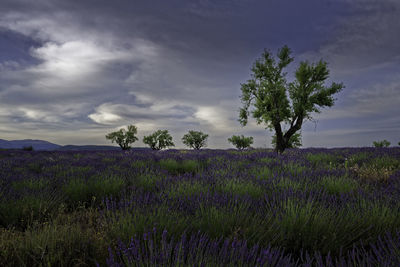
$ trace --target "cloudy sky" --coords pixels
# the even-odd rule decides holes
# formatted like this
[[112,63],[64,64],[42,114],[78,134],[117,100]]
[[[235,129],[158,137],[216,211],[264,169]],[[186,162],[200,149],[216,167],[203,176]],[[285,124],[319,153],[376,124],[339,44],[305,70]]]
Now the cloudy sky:
[[208,146],[212,148],[229,148],[227,138],[234,134],[242,134],[255,137],[255,147],[270,147],[272,133],[251,119],[246,127],[241,127],[237,119],[240,106],[240,85],[250,78],[250,67],[266,48],[274,53],[286,43],[292,50],[295,61],[288,69],[288,80],[293,79],[293,72],[302,59],[312,62],[322,59],[328,62],[331,75],[329,81],[343,82],[346,88],[338,94],[335,106],[326,109],[302,126],[303,147],[371,146],[373,141],[386,139],[396,145],[400,140],[400,11],[400,0],[139,0],[1,0],[0,11],[0,139],[41,139],[60,144],[109,144],[104,135],[130,124],[137,125],[139,140],[135,146],[143,146],[142,137],[158,129],[168,129],[178,147],[182,147],[181,138],[188,130],[200,130],[209,134]]

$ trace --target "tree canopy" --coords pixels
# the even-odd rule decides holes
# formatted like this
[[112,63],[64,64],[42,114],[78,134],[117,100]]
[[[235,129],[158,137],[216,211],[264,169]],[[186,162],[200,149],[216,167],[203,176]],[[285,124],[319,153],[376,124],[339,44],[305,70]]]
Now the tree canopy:
[[189,147],[198,150],[201,148],[206,146],[206,141],[208,137],[208,134],[206,134],[200,131],[196,131],[190,130],[189,132],[182,137],[182,142]]
[[232,137],[228,138],[228,141],[234,145],[237,149],[242,150],[250,147],[251,144],[253,144],[253,137],[246,137],[243,135],[239,136],[233,135]]
[[373,143],[374,147],[389,147],[391,143],[385,139],[381,141],[374,141]]
[[[325,82],[329,76],[329,71],[326,62],[321,60],[316,63],[310,63],[307,61],[302,61],[295,72],[295,81],[288,83],[286,79],[286,74],[283,70],[292,62],[291,51],[287,46],[283,46],[277,53],[277,61],[269,50],[265,50],[260,59],[256,60],[251,69],[252,72],[251,77],[246,83],[241,84],[241,100],[243,105],[239,114],[239,121],[244,126],[247,124],[249,115],[256,119],[257,124],[264,123],[268,129],[275,131],[276,144],[275,147],[276,151],[282,153],[285,149],[290,147],[290,143],[294,141],[293,137],[301,128],[304,121],[312,119],[312,113],[319,113],[323,107],[329,107],[333,106],[335,100],[332,96],[344,88],[344,84],[332,82],[330,86],[325,86]],[[295,139],[300,140],[298,135]]]
[[175,146],[175,145],[172,140],[172,136],[168,133],[168,130],[158,130],[152,134],[148,136],[144,136],[143,140],[143,144],[144,143],[148,145],[154,150],[160,150],[168,147]]
[[137,133],[137,127],[133,125],[131,125],[127,126],[128,130],[126,130],[122,128],[118,131],[114,132],[112,132],[106,135],[106,139],[108,139],[112,141],[112,143],[116,142],[123,150],[128,150],[131,148],[130,144],[131,144],[138,140],[139,139],[135,136]]

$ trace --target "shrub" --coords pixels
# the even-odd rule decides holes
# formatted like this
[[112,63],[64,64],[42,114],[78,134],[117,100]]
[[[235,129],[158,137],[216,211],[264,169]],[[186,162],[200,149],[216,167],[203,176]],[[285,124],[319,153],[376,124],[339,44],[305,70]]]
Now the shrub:
[[32,145],[28,146],[24,146],[22,149],[25,151],[33,151],[34,150],[32,146]]
[[376,164],[363,164],[360,168],[357,164],[349,169],[352,171],[357,175],[360,179],[369,181],[382,182],[387,182],[390,177],[394,172],[395,171],[393,168],[387,167],[381,167]]
[[234,145],[237,149],[242,150],[250,147],[251,144],[253,144],[253,137],[246,137],[242,135],[240,136],[236,136],[234,135],[230,138],[228,138],[228,141]]
[[128,125],[128,130],[122,129],[118,131],[110,133],[106,135],[106,139],[108,139],[112,141],[112,143],[116,142],[121,148],[123,150],[128,150],[131,148],[130,145],[131,144],[138,140],[138,138],[134,135],[137,134],[137,127],[133,125]]
[[143,141],[145,144],[149,145],[151,149],[156,150],[160,150],[168,147],[175,146],[173,142],[172,141],[172,137],[168,132],[168,130],[159,130],[148,136],[144,136]]
[[374,141],[373,143],[374,147],[380,148],[383,147],[389,147],[391,143],[385,139],[386,140],[380,141]]
[[205,134],[200,131],[196,131],[190,130],[189,132],[182,137],[182,141],[185,145],[194,149],[198,150],[201,148],[206,146],[206,141],[208,137],[208,134]]

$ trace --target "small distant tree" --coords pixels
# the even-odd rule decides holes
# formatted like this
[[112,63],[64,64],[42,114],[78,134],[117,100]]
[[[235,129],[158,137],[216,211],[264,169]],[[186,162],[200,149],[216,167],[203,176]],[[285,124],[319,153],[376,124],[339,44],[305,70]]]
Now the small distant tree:
[[152,134],[148,136],[144,136],[143,141],[145,144],[149,145],[151,149],[156,150],[160,150],[168,147],[175,146],[175,145],[172,140],[172,136],[168,133],[168,130],[158,130]]
[[386,140],[380,141],[374,141],[373,143],[374,147],[380,148],[383,147],[389,147],[391,143],[385,139]]
[[131,144],[138,140],[139,139],[135,136],[137,133],[137,127],[133,125],[129,125],[127,130],[123,129],[123,128],[118,131],[110,133],[105,136],[107,140],[108,139],[112,141],[112,143],[116,142],[121,148],[123,150],[128,150],[131,148],[130,144]]
[[251,144],[253,144],[253,137],[246,137],[243,135],[239,136],[233,135],[232,137],[228,138],[228,141],[234,145],[238,150],[242,150],[250,147]]
[[[287,148],[297,148],[302,146],[301,139],[301,133],[297,132],[291,136],[287,145]],[[277,142],[276,135],[274,135],[271,142],[276,151],[276,148]]]
[[24,146],[22,149],[25,151],[33,151],[34,149],[32,146],[32,145],[28,146]]
[[306,61],[301,62],[295,73],[295,78],[293,82],[287,82],[284,70],[294,59],[290,56],[291,51],[287,46],[283,46],[277,53],[277,61],[269,51],[265,50],[260,59],[256,60],[252,68],[252,73],[251,78],[245,83],[240,85],[242,93],[241,100],[243,105],[239,114],[239,121],[245,127],[251,114],[258,124],[264,123],[268,129],[275,131],[276,141],[275,150],[281,154],[289,146],[294,134],[301,130],[304,121],[308,120],[312,120],[312,114],[320,112],[323,107],[332,107],[335,101],[333,96],[344,88],[343,84],[334,82],[330,85],[326,87],[325,82],[329,76],[329,71],[326,62],[321,60],[316,63],[310,63]]
[[196,131],[190,130],[189,132],[182,137],[182,141],[185,145],[194,149],[198,150],[201,148],[206,146],[206,141],[208,137],[208,134],[204,134],[204,133],[200,131]]

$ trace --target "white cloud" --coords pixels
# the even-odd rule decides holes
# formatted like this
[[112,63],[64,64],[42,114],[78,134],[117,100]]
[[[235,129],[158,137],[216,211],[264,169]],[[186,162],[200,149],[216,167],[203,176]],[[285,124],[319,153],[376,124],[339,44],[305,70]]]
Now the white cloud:
[[201,106],[199,107],[198,107],[196,112],[194,115],[194,117],[205,122],[205,123],[210,125],[214,131],[223,132],[232,132],[233,128],[232,122],[227,115],[227,110],[222,107],[214,106]]
[[100,112],[88,115],[88,117],[94,121],[95,122],[101,124],[113,124],[119,121],[121,121],[121,117],[115,114],[109,113],[104,111],[100,111]]
[[83,40],[71,41],[60,44],[49,42],[38,48],[32,49],[32,55],[42,61],[41,64],[31,67],[25,71],[37,76],[36,86],[42,88],[51,87],[52,90],[64,84],[69,83],[71,91],[79,90],[88,85],[95,83],[94,79],[103,78],[101,74],[109,65],[115,63],[138,64],[147,57],[152,57],[156,56],[155,48],[150,45],[145,45],[143,40],[133,40],[133,47],[128,49],[112,48],[101,46],[101,44]]
[[[161,102],[156,102],[149,106],[144,107],[133,105],[124,104],[108,103],[104,103],[99,106],[95,109],[95,113],[90,114],[89,117],[93,120],[98,123],[105,123],[109,124],[115,121],[116,122],[123,119],[128,120],[135,120],[139,121],[148,120],[159,120],[162,126],[164,124],[161,121],[170,118],[175,118],[177,121],[190,115],[187,110],[181,109],[178,105],[179,102],[167,102],[159,101]],[[107,120],[103,120],[107,116],[114,119]]]
[[67,77],[76,78],[87,75],[101,67],[101,63],[109,61],[110,60],[117,59],[121,56],[113,53],[91,43],[80,41],[73,41],[60,44],[52,43],[50,42],[41,47],[32,50],[32,55],[37,58],[44,61],[43,63],[38,66],[33,67],[30,71],[49,74],[60,78],[64,76]]

